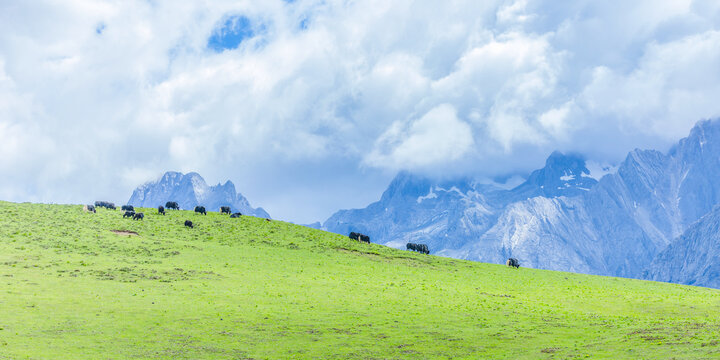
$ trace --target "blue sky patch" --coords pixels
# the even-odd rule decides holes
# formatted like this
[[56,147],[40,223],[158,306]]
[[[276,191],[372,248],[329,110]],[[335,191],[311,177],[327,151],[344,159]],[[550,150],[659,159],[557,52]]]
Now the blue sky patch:
[[102,34],[106,27],[107,26],[103,23],[101,23],[97,25],[95,29],[96,34],[100,35],[101,34]]
[[299,28],[302,30],[306,30],[308,27],[310,22],[308,17],[303,17],[300,22],[299,24]]
[[256,32],[250,19],[245,16],[230,16],[218,27],[214,30],[212,35],[209,37],[207,47],[217,52],[221,52],[227,49],[235,49],[244,41],[256,35]]

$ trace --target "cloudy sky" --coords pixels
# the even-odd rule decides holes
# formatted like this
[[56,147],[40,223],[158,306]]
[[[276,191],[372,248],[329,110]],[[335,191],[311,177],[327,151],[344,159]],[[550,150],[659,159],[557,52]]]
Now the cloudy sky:
[[686,134],[697,120],[720,116],[720,2],[713,0],[581,1],[392,0],[198,1],[124,0],[0,1],[0,200],[83,204],[100,198],[125,203],[136,185],[158,178],[165,170],[197,171],[211,184],[231,180],[254,206],[263,206],[273,217],[299,222],[323,220],[339,208],[362,207],[377,199],[397,170],[409,170],[435,176],[468,175],[491,179],[539,168],[552,150],[580,152],[592,161],[616,163],[635,147],[663,150]]

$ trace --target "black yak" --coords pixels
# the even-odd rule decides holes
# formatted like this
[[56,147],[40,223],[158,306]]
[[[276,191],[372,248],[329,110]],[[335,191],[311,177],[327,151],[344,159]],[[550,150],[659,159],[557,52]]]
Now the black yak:
[[202,215],[206,215],[206,210],[204,206],[197,206],[194,208],[194,212],[204,214]]
[[220,209],[221,214],[231,214],[231,208],[228,206],[221,206]]
[[143,220],[144,216],[144,214],[140,212],[139,213],[135,213],[133,216],[133,220]]
[[158,214],[166,215],[165,214],[165,208],[161,205],[159,206],[158,207]]
[[123,205],[121,208],[122,211],[134,211],[134,207],[131,205]]
[[406,245],[406,249],[416,251],[425,254],[429,254],[429,249],[426,244],[421,244],[409,243]]
[[165,203],[165,208],[170,210],[171,209],[178,210],[180,209],[178,203],[173,201],[169,201]]
[[231,218],[238,218],[243,215],[239,212],[235,212],[237,213],[233,213],[230,217]]
[[107,209],[115,210],[116,208],[114,204],[114,203],[109,202],[105,201],[95,201],[94,206],[97,207],[104,207]]
[[192,221],[188,220],[187,219],[184,223],[184,226],[191,228],[193,228],[193,224]]
[[132,218],[135,214],[135,212],[133,211],[125,211],[124,216],[123,214],[123,218],[129,217]]
[[89,212],[96,213],[96,210],[94,205],[85,205],[83,208],[84,211]]
[[370,237],[361,233],[352,232],[349,234],[349,238],[363,242],[370,243]]
[[516,258],[510,258],[506,261],[506,265],[510,267],[515,267],[516,269],[520,267],[519,262]]

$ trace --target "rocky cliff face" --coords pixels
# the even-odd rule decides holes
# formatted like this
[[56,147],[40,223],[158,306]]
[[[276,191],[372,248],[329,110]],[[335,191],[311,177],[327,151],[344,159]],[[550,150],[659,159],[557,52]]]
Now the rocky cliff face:
[[667,247],[657,255],[644,274],[645,279],[663,281],[692,285],[720,288],[720,206],[716,208],[704,216],[691,226]]
[[350,231],[359,231],[370,235],[373,241],[402,249],[408,241],[427,243],[434,254],[501,264],[509,256],[519,258],[524,265],[539,268],[640,278],[647,262],[664,249],[693,223],[720,202],[720,135],[720,121],[700,121],[689,134],[667,153],[651,150],[633,150],[613,173],[606,174],[598,180],[588,169],[582,157],[554,152],[548,159],[544,168],[532,172],[526,182],[511,190],[503,190],[492,186],[479,184],[467,179],[441,183],[402,172],[395,178],[379,201],[361,209],[339,211],[322,224],[324,229],[344,234]]
[[163,205],[168,201],[176,201],[182,209],[190,210],[199,205],[205,206],[208,211],[219,211],[220,206],[230,206],[233,212],[240,212],[246,215],[269,218],[267,212],[261,208],[253,208],[245,197],[241,194],[236,192],[235,186],[230,181],[212,186],[208,186],[204,179],[197,173],[184,174],[177,172],[166,172],[159,180],[140,185],[133,193],[128,202],[132,206],[153,207]]

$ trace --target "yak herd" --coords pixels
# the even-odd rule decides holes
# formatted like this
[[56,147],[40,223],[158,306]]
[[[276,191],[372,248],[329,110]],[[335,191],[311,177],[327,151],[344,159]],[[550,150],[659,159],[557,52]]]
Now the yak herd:
[[429,254],[429,250],[427,245],[425,244],[421,244],[409,243],[406,245],[406,249],[409,250],[416,251],[425,254]]
[[[143,220],[144,216],[143,212],[135,212],[133,205],[123,205],[120,210],[124,211],[123,218],[131,218],[134,220]],[[92,205],[84,205],[83,211],[95,213],[97,208],[102,207],[112,210],[117,209],[113,203],[105,201],[97,201]],[[425,244],[407,243],[406,250],[415,251],[424,254],[430,254],[429,247]],[[165,210],[179,210],[180,208],[177,202],[171,201],[167,201],[164,207],[161,205],[157,207],[158,214],[165,215]],[[370,236],[356,232],[350,232],[349,238],[361,242],[370,243]],[[242,215],[240,212],[232,213],[230,206],[220,206],[220,214],[229,214],[231,218],[238,218]],[[505,264],[509,267],[519,268],[521,263],[515,258],[508,258]],[[195,206],[194,212],[204,215],[208,215],[204,206]],[[189,228],[194,228],[192,221],[186,220],[183,225]],[[265,219],[269,221],[270,219]]]
[[[121,205],[121,211],[124,211],[123,218],[130,218],[134,220],[144,220],[144,213],[140,212],[136,212],[132,205]],[[101,207],[112,210],[116,210],[115,204],[107,201],[95,201],[94,205],[83,205],[83,211],[96,213],[96,208]],[[179,210],[180,208],[177,202],[169,201],[164,206],[160,205],[157,209],[159,215],[166,215],[165,209]],[[231,213],[231,208],[228,206],[222,206],[219,211],[223,214],[230,214],[232,218],[239,218],[243,214],[239,212]],[[207,212],[204,206],[196,206],[193,211],[203,215],[207,215]],[[189,228],[194,228],[192,221],[186,220],[183,225]]]

